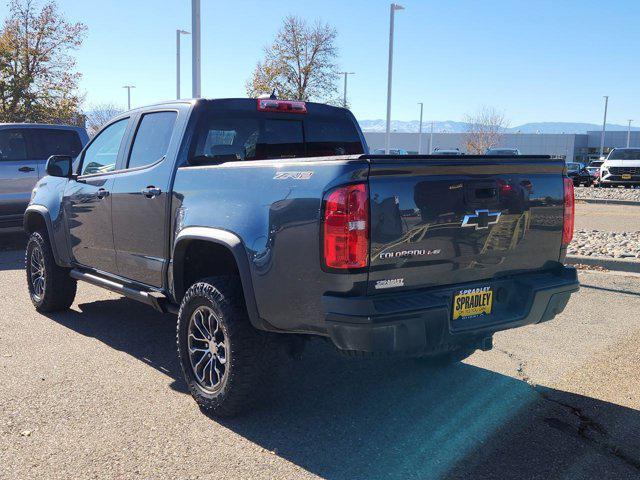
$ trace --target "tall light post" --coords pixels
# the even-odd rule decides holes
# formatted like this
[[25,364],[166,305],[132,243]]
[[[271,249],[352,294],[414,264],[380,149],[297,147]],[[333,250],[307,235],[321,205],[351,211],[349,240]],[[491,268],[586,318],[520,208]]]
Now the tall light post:
[[343,101],[343,107],[347,109],[347,76],[355,74],[355,72],[348,72],[344,71],[346,72],[339,72],[339,74],[344,75],[344,82]]
[[131,89],[136,87],[133,85],[126,85],[122,87],[127,89],[127,109],[130,110],[131,108]]
[[179,99],[181,98],[180,89],[180,64],[181,66],[180,57],[180,45],[181,35],[188,35],[191,33],[177,28],[176,33],[176,98]]
[[390,6],[390,20],[389,43],[388,74],[387,103],[386,124],[385,147],[385,153],[388,154],[390,146],[391,107],[392,78],[393,56],[394,26],[395,11],[405,9],[400,5],[393,3]]
[[601,135],[600,150],[599,154],[600,158],[602,158],[604,154],[605,130],[606,132],[606,120],[607,116],[608,100],[609,96],[605,96],[603,97],[605,100],[604,117]]
[[626,147],[629,148],[630,146],[631,125],[632,120],[633,119],[629,119],[628,121],[628,125],[627,138]]
[[192,0],[192,98],[201,98],[201,29],[200,0]]
[[432,154],[433,150],[433,139],[434,123],[435,122],[431,121],[430,135],[429,142],[429,154]]
[[423,102],[417,102],[420,106],[420,118],[419,123],[418,144],[418,152],[419,156],[421,154],[422,140],[422,131],[423,111]]

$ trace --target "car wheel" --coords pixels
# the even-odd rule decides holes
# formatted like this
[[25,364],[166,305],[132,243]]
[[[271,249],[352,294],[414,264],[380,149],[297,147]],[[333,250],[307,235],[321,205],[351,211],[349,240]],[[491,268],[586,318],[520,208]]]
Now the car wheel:
[[192,396],[205,412],[219,417],[232,416],[250,407],[259,396],[257,392],[263,387],[278,350],[272,334],[255,329],[250,323],[244,302],[240,280],[236,277],[211,277],[202,280],[190,287],[182,300],[178,316],[177,331],[178,352],[185,381]]
[[46,232],[37,231],[31,234],[26,248],[25,261],[28,289],[32,303],[39,312],[50,312],[69,309],[74,300],[77,288],[77,282],[69,276],[70,269],[58,266],[55,262],[51,246]]

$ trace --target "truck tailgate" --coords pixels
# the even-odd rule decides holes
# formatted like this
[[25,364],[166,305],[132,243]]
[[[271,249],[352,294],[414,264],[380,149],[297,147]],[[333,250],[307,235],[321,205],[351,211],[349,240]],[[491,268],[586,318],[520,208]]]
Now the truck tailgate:
[[370,269],[368,287],[369,294],[388,292],[392,290],[466,283],[516,273],[545,270],[558,266],[561,247],[563,223],[563,161],[540,156],[498,157],[471,156],[452,158],[429,156],[404,157],[370,156],[369,186],[371,225]]

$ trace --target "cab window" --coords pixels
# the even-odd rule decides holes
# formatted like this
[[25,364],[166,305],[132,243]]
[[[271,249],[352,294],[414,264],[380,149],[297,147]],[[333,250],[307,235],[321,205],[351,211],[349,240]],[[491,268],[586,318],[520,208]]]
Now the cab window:
[[5,160],[9,161],[12,160],[23,160],[27,159],[26,143],[23,135],[20,130],[10,129],[0,130],[0,161]]
[[81,175],[85,175],[107,173],[115,170],[119,149],[128,123],[128,119],[122,119],[110,125],[99,133],[85,151],[83,158]]
[[139,124],[128,161],[128,168],[133,168],[140,167],[152,164],[156,162],[166,155],[171,138],[177,116],[177,112],[173,111],[165,111],[163,112],[155,112],[144,114]]

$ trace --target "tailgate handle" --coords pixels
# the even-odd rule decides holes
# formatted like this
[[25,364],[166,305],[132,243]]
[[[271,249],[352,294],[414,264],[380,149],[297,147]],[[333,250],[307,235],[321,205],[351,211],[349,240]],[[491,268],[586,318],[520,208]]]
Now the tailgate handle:
[[493,198],[497,196],[497,188],[493,187],[488,187],[490,188],[476,188],[475,191],[475,197],[478,199],[489,199]]

